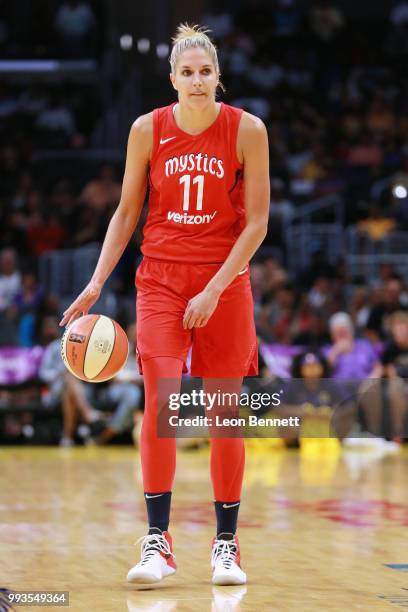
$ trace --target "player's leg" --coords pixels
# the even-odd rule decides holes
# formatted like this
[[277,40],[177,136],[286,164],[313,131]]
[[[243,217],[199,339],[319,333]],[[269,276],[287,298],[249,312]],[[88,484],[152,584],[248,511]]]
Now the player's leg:
[[222,585],[245,584],[246,576],[240,566],[240,552],[238,539],[236,535],[238,515],[240,504],[245,461],[245,448],[244,441],[239,428],[235,426],[217,427],[215,417],[219,417],[221,423],[227,418],[239,418],[239,399],[242,382],[242,378],[220,379],[205,379],[203,383],[205,393],[215,394],[221,400],[215,403],[211,414],[213,426],[210,430],[211,456],[211,471],[217,527],[212,546],[212,552],[213,584]]
[[146,583],[157,582],[175,572],[176,567],[172,550],[172,541],[168,529],[169,524],[171,496],[176,464],[176,438],[164,438],[158,436],[158,420],[162,410],[167,411],[169,393],[178,393],[180,389],[183,361],[172,357],[156,357],[142,361],[145,389],[145,407],[140,439],[140,448],[144,490],[149,526],[148,534],[142,540],[140,562],[130,570],[127,577],[128,581]]
[[[221,296],[217,307],[205,327],[194,329],[192,364],[192,375],[204,377],[204,387],[207,392],[216,391],[221,386],[222,392],[240,394],[242,376],[257,375],[257,345],[256,332],[253,317],[253,302],[248,269],[244,274],[238,275]],[[211,441],[211,468],[217,517],[217,535],[213,545],[212,564],[214,571],[213,584],[244,584],[247,578],[240,567],[240,554],[238,540],[235,533],[239,507],[245,460],[244,440],[236,430],[230,434],[225,430],[221,432],[214,432]]]

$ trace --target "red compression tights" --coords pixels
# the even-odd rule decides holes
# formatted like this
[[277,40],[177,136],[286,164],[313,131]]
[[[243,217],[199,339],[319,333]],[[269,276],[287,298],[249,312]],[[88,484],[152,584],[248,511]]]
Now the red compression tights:
[[[157,434],[157,421],[158,407],[167,404],[168,393],[179,393],[183,364],[181,360],[171,357],[157,357],[142,361],[145,389],[145,408],[141,434],[140,447],[144,490],[150,493],[172,491],[176,464],[176,438],[159,438]],[[230,438],[212,437],[211,442],[211,475],[214,493],[214,499],[218,501],[236,501],[240,499],[244,469],[245,453],[243,438]],[[239,392],[241,381],[234,380],[225,387],[225,381],[217,381],[213,379],[204,379],[204,391],[209,392],[218,390],[230,392],[234,390]],[[206,414],[211,417],[211,412]]]
[[[183,363],[180,359],[169,357],[156,357],[146,360],[142,360],[145,392],[145,406],[140,441],[141,463],[142,467],[144,491],[151,493],[172,491],[176,465],[176,438],[157,437],[157,427],[158,407],[166,411],[166,390],[175,393],[179,393]],[[170,384],[172,388],[168,390]]]
[[[214,425],[216,415],[220,416],[221,422],[224,417],[238,417],[237,410],[230,407],[227,400],[219,405],[215,404],[211,411],[206,411],[206,415],[212,418],[213,426],[210,430],[211,454],[211,475],[215,501],[234,502],[240,500],[245,462],[245,449],[243,437],[239,437],[240,432],[237,427],[221,427]],[[239,395],[243,379],[220,379],[212,378],[203,380],[203,388],[205,392],[219,395],[218,391],[224,393],[226,398],[231,394]],[[227,437],[229,434],[234,437]]]

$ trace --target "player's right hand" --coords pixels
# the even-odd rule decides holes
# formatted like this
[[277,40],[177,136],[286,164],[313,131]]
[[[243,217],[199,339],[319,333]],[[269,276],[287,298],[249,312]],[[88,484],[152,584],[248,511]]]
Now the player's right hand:
[[62,319],[59,324],[62,328],[64,325],[68,325],[74,320],[82,315],[88,314],[89,310],[96,302],[99,298],[102,287],[93,281],[91,281],[71,305],[64,311]]

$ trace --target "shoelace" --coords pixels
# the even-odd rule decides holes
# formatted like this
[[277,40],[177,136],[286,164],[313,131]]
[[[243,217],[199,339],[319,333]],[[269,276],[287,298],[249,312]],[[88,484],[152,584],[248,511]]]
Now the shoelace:
[[237,550],[237,546],[233,540],[215,540],[212,551],[211,563],[214,567],[216,563],[221,562],[223,566],[227,569],[231,568],[232,564],[235,560]]
[[162,553],[167,557],[174,557],[174,554],[171,552],[170,547],[168,542],[164,536],[159,534],[152,534],[150,535],[143,536],[136,541],[135,544],[136,545],[142,542],[141,547],[141,559],[140,564],[143,565],[147,563],[157,552]]

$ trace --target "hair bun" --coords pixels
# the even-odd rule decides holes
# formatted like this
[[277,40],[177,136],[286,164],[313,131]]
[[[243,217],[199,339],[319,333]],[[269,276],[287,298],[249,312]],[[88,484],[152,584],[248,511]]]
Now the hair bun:
[[177,29],[176,34],[172,39],[173,45],[180,41],[187,38],[204,37],[210,41],[208,36],[209,30],[196,24],[191,25],[186,22],[180,24]]

